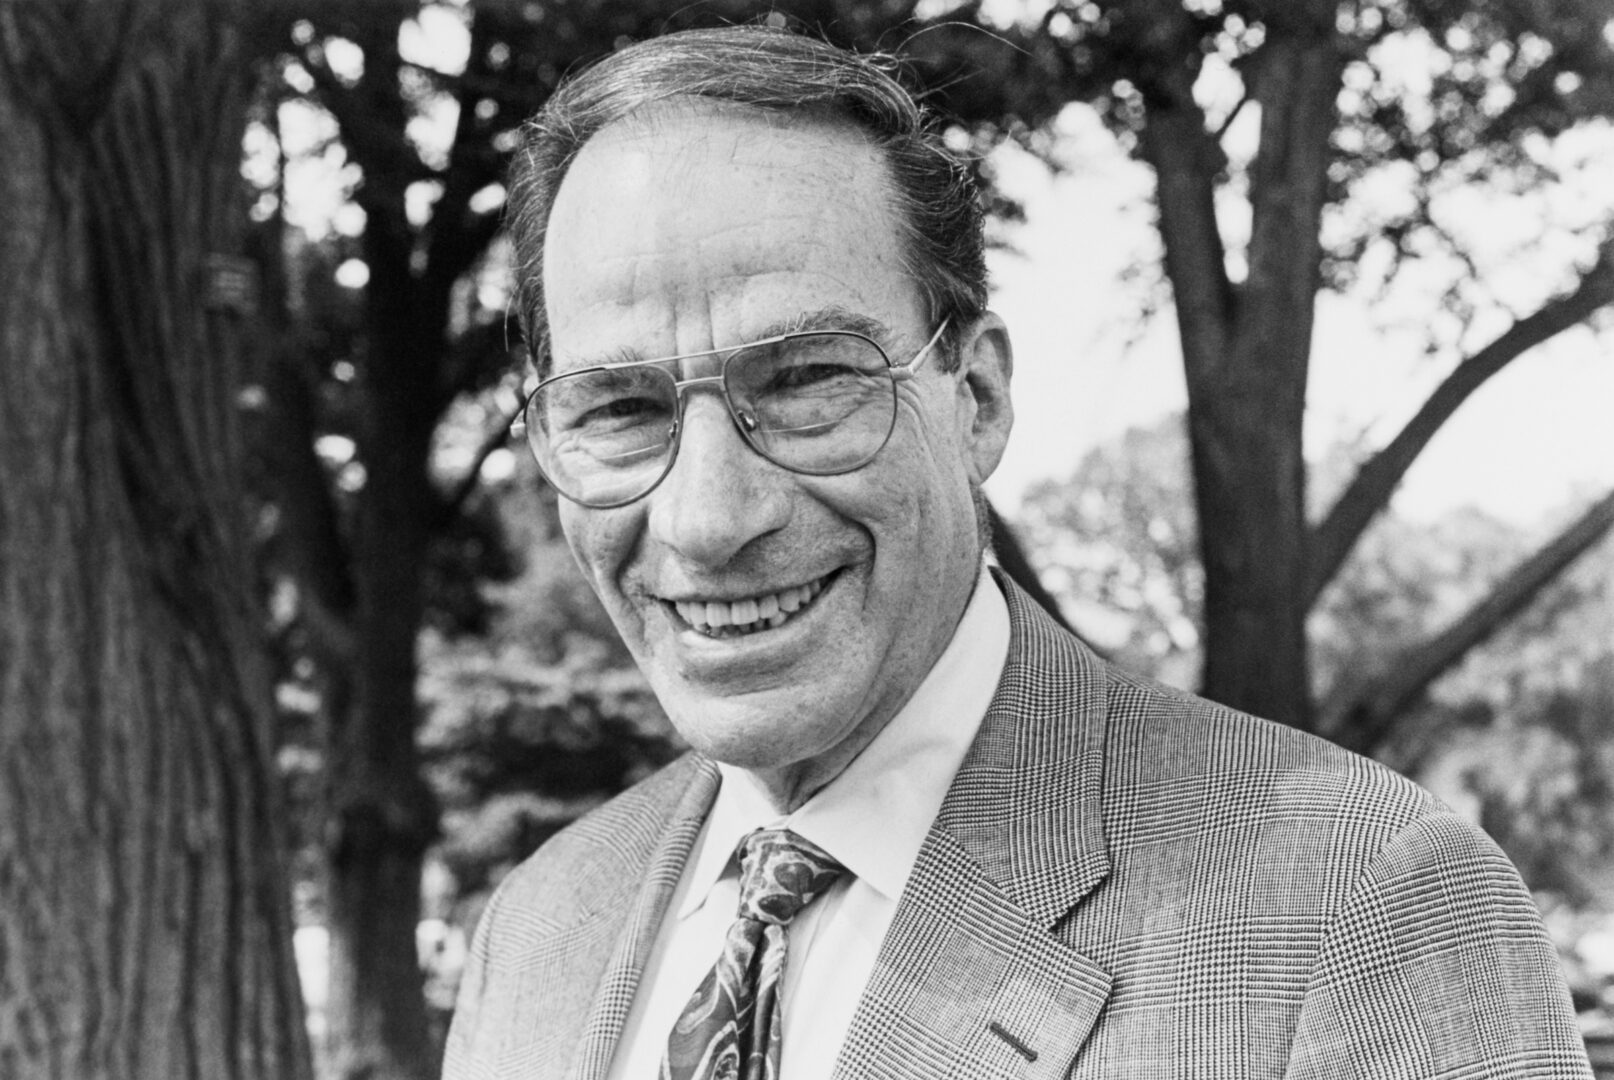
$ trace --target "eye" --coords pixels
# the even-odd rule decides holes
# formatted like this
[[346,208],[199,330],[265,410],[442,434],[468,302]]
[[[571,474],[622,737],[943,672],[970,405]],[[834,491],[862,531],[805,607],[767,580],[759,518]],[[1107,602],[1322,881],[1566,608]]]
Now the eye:
[[738,372],[732,367],[730,373],[753,394],[765,398],[774,396],[795,397],[838,392],[842,388],[885,373],[884,357],[874,344],[856,335],[825,333],[794,336],[744,354],[743,365]]
[[853,378],[859,374],[857,370],[841,363],[819,362],[808,362],[777,369],[772,372],[765,389],[774,392],[785,392],[819,386],[836,380]]
[[664,405],[658,400],[643,396],[623,396],[595,402],[572,422],[574,426],[581,426],[642,418],[659,414],[665,411]]
[[544,387],[542,403],[549,430],[587,435],[606,434],[642,425],[658,423],[670,417],[674,398],[670,379],[664,374],[646,370],[587,372],[574,378],[560,379]]

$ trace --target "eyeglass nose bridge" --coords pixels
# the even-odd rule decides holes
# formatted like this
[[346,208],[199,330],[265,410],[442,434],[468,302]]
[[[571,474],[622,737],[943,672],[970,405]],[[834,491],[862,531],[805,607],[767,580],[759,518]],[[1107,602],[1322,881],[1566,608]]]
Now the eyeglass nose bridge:
[[739,430],[748,446],[757,449],[750,436],[759,428],[759,422],[751,413],[737,405],[729,391],[726,370],[717,374],[674,380],[674,390],[677,403],[672,432],[672,455],[675,459],[684,426],[684,414],[687,403],[687,389],[715,384],[714,388],[720,395],[731,420]]

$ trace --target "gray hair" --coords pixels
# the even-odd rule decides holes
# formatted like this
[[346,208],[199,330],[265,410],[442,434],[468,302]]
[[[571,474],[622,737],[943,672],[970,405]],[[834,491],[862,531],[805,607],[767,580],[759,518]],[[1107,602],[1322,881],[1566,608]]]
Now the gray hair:
[[509,173],[507,221],[514,245],[518,312],[531,355],[542,372],[548,354],[548,330],[542,274],[545,233],[557,190],[583,145],[603,128],[660,101],[699,99],[783,112],[850,125],[868,139],[889,168],[906,269],[918,288],[933,325],[950,319],[942,354],[947,368],[956,364],[956,340],[986,311],[987,293],[981,204],[972,174],[945,146],[930,115],[894,77],[895,61],[889,56],[856,54],[789,31],[752,25],[680,32],[644,41],[616,52],[564,83],[526,125]]

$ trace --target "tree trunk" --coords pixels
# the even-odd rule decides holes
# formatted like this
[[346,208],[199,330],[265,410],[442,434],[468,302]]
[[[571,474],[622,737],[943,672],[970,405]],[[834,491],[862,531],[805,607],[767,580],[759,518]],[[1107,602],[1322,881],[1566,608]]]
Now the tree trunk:
[[362,413],[357,443],[367,478],[357,497],[354,533],[354,708],[342,721],[333,755],[335,837],[329,850],[332,968],[329,1002],[332,1042],[342,1076],[366,1075],[381,1080],[430,1080],[439,1071],[414,944],[420,914],[423,855],[436,834],[436,803],[422,779],[416,746],[417,639],[423,618],[427,546],[437,505],[428,472],[430,440],[441,410],[439,360],[447,340],[447,287],[437,296],[413,265],[416,240],[405,213],[405,182],[375,166],[366,133],[385,132],[401,147],[409,115],[396,89],[400,65],[395,20],[379,19],[351,28],[365,54],[366,76],[336,112],[367,177],[357,196],[367,215],[363,254],[372,274],[365,294],[368,340],[361,367]]
[[100,1080],[201,1076],[295,1080],[309,1075],[273,770],[272,715],[247,532],[240,512],[241,460],[235,399],[252,333],[251,292],[234,261],[245,219],[237,168],[251,70],[229,5],[203,0],[162,3],[4,4],[0,14],[0,328],[0,770],[0,1076]]
[[1325,29],[1312,41],[1300,35],[1270,39],[1252,77],[1261,112],[1260,148],[1251,168],[1252,229],[1248,277],[1241,286],[1235,328],[1225,357],[1189,360],[1188,377],[1196,494],[1205,570],[1205,693],[1211,698],[1253,713],[1304,727],[1311,723],[1311,691],[1305,624],[1307,612],[1305,474],[1302,429],[1316,292],[1320,284],[1320,228],[1341,64],[1331,49],[1331,13]]
[[1235,284],[1228,275],[1214,209],[1214,194],[1224,160],[1192,95],[1193,61],[1168,66],[1145,90],[1149,114],[1142,149],[1155,170],[1167,272],[1175,294],[1189,396],[1189,431],[1205,584],[1204,611],[1205,661],[1201,692],[1230,706],[1306,728],[1311,722],[1311,697],[1305,624],[1307,610],[1305,486],[1302,427],[1315,297],[1320,281],[1320,225],[1341,64],[1331,44],[1331,6],[1308,2],[1269,24],[1267,42],[1248,72],[1252,99],[1262,109],[1259,149],[1250,171],[1252,226],[1246,280]]
[[332,756],[335,832],[328,853],[331,945],[330,1032],[339,1076],[397,1080],[428,1080],[438,1074],[438,1052],[425,1009],[421,972],[414,946],[420,914],[423,855],[436,833],[436,804],[421,778],[416,747],[416,639],[422,622],[427,512],[419,504],[427,489],[426,439],[389,429],[384,418],[376,417],[366,443],[367,480],[359,501],[354,574],[357,586],[355,700],[336,735],[341,748]]

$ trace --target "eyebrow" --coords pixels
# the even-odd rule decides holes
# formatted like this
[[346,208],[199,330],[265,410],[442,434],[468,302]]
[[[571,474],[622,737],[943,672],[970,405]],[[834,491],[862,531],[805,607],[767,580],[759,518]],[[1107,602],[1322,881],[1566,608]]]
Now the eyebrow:
[[856,332],[880,342],[890,337],[889,327],[879,320],[839,305],[831,305],[814,310],[802,312],[790,318],[768,326],[754,340],[759,340],[791,333],[835,330]]
[[690,356],[700,356],[715,352],[724,352],[756,342],[790,334],[823,331],[850,331],[870,338],[884,346],[892,336],[888,326],[876,318],[839,305],[828,306],[800,312],[765,326],[760,331],[738,342],[671,356],[647,358],[637,349],[626,346],[561,367],[551,355],[544,378],[565,371],[580,370],[653,360],[675,359]]

